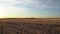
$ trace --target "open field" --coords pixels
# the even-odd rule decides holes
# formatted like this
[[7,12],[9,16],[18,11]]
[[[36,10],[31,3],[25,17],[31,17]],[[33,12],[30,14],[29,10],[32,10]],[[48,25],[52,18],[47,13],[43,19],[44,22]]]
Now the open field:
[[6,19],[0,19],[0,34],[60,34],[60,18],[9,18],[11,19],[7,18],[8,19],[4,18]]
[[17,23],[23,22],[26,23],[35,23],[33,24],[37,23],[36,24],[40,23],[45,24],[60,24],[60,18],[31,18],[33,19],[27,18],[9,18],[11,19],[7,18],[5,19],[0,19],[0,22],[6,22]]

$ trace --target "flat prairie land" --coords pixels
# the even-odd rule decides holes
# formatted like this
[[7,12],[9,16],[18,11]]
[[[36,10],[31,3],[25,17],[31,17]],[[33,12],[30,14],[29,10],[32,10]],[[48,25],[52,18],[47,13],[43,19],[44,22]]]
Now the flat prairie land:
[[2,34],[2,33],[5,34],[60,34],[60,18],[3,18],[5,19],[0,19],[0,32],[1,32],[0,34]]
[[0,19],[0,22],[6,22],[17,23],[28,23],[39,24],[59,24],[60,26],[60,18],[2,18],[4,19]]

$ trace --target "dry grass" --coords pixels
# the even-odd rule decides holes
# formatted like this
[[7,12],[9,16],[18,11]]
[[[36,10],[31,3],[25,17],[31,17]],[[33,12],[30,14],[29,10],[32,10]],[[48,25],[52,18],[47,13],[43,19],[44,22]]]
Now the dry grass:
[[32,19],[28,18],[7,18],[3,19],[0,19],[0,22],[6,22],[17,23],[22,23],[20,22],[28,23],[39,24],[37,23],[48,24],[60,24],[60,18],[36,18]]
[[[25,18],[8,18],[6,19],[0,19],[0,24],[1,22],[0,26],[3,34],[19,34],[17,33],[22,34],[52,34],[50,33],[55,34],[60,34],[60,18],[33,18],[35,19],[27,18],[29,19]],[[3,29],[2,27],[3,25]],[[2,24],[2,22],[3,22],[3,23]]]

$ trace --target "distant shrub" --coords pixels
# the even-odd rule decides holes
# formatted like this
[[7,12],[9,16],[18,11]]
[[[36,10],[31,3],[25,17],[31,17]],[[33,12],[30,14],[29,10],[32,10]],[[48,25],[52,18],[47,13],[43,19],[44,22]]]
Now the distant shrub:
[[32,16],[30,19],[34,19]]

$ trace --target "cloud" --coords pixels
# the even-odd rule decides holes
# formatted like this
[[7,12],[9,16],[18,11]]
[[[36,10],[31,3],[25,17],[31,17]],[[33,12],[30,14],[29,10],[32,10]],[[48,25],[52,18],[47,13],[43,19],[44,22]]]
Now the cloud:
[[59,9],[60,4],[59,3],[58,1],[54,0],[0,0],[0,6],[16,6],[17,7],[31,9],[29,8],[33,9],[31,8],[35,9],[33,8],[40,9]]
[[12,14],[10,13],[14,14],[15,12],[15,14],[21,12],[23,12],[29,9],[25,8],[21,7],[21,8],[14,6],[12,6],[18,2],[15,0],[0,0],[0,12],[4,12],[4,14],[10,14],[8,13]]
[[[22,12],[26,10],[24,9],[28,10],[33,8],[42,9],[51,9],[51,8],[55,9],[59,9],[60,4],[59,3],[59,2],[55,0],[56,1],[52,0],[0,0],[0,8],[1,10],[0,11],[13,11],[17,12],[15,11]],[[22,6],[23,6],[23,7],[22,8]]]
[[19,5],[23,4],[23,5],[35,8],[42,9],[52,9],[50,8],[54,9],[58,9],[60,4],[55,0],[17,0],[18,3],[16,4]]
[[20,8],[13,6],[0,6],[0,11],[2,12],[6,12],[7,14],[12,13],[12,14],[15,13],[23,12],[29,9],[25,8]]
[[5,2],[16,2],[16,0],[0,0],[0,1]]
[[24,14],[24,12],[25,14],[28,9],[26,8],[19,8],[15,6],[0,6],[0,18],[10,17],[11,16],[12,17],[17,16],[18,17]]
[[54,0],[0,0],[0,5],[7,6],[14,6],[19,7],[23,8],[21,7],[26,8],[30,8],[33,9],[31,8],[43,9],[52,9],[50,8],[55,9],[59,9],[60,4],[59,3],[58,1]]
[[0,0],[0,5],[3,5],[4,6],[16,4],[16,1],[14,0]]
[[[5,15],[5,16],[7,15],[10,16],[10,15],[21,15],[21,14],[23,15],[23,14],[27,14],[23,12],[28,12],[28,13],[31,12],[32,14],[34,13],[32,11],[36,11],[38,13],[37,11],[40,11],[40,13],[39,14],[42,13],[44,11],[44,9],[60,9],[60,0],[57,1],[57,0],[0,0],[0,16],[4,16]],[[40,11],[40,9],[43,9],[43,11]],[[48,13],[47,11],[46,13]],[[39,9],[39,10],[36,10]],[[47,10],[48,11],[48,10]],[[54,11],[53,12],[54,12]],[[44,12],[45,13],[45,12]]]

